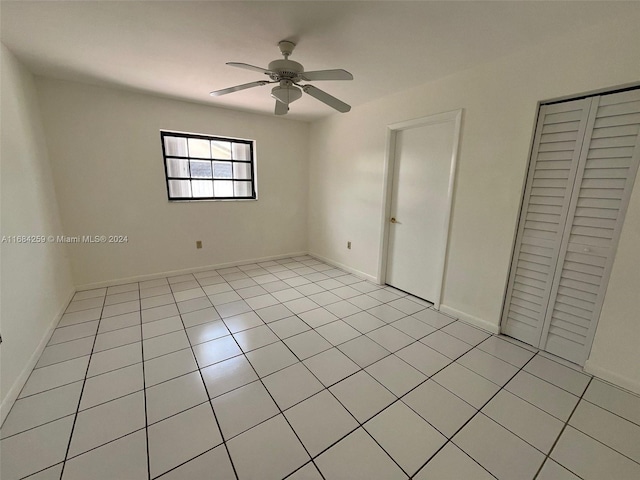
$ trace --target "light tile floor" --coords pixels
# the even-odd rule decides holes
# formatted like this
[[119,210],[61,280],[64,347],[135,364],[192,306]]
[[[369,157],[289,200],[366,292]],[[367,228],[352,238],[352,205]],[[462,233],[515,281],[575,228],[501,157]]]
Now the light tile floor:
[[516,341],[486,333],[433,310],[429,304],[391,288],[378,286],[306,256],[79,292],[75,296],[1,429],[1,479],[196,479],[457,479],[640,479],[640,399]]

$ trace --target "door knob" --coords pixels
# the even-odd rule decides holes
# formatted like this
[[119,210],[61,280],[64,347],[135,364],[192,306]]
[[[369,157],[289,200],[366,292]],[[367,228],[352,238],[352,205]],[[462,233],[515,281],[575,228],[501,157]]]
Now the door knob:
[[393,224],[397,223],[397,221],[395,217],[393,217],[390,219],[390,223],[394,223]]

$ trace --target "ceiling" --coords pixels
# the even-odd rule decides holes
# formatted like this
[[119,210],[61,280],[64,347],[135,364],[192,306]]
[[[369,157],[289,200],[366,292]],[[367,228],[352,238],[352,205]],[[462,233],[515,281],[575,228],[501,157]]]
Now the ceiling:
[[[207,95],[210,91],[266,78],[261,74],[225,66],[228,61],[242,62],[264,67],[272,60],[280,58],[277,41],[287,39],[298,43],[291,59],[302,63],[306,70],[345,68],[356,77],[352,82],[315,82],[316,86],[354,106],[434,80],[517,51],[528,46],[637,11],[640,2],[553,1],[549,2],[419,1],[290,1],[282,2],[206,1],[202,2],[182,1],[1,1],[1,40],[33,73],[58,78],[135,90],[228,108],[263,113],[273,113],[274,100],[269,97],[269,85],[214,98]],[[290,118],[307,121],[334,113],[329,107],[306,95],[291,106]]]

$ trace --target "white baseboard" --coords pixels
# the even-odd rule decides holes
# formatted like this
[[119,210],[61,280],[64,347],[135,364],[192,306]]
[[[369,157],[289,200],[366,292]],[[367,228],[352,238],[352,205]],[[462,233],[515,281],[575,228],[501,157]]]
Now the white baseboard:
[[593,364],[588,358],[584,365],[584,371],[597,377],[605,381],[613,384],[636,394],[640,396],[640,382],[630,378],[611,371]]
[[7,416],[37,363],[44,349],[48,343],[63,314],[76,291],[75,288],[72,288],[61,307],[50,323],[41,340],[18,377],[3,399],[0,405],[0,424],[1,426]]
[[315,253],[309,252],[308,255],[309,255],[328,264],[329,264],[346,271],[354,275],[377,284],[380,284],[376,277],[376,276],[365,273],[353,268],[331,259],[327,258]]
[[107,287],[122,284],[151,280],[173,276],[231,267],[275,260],[292,257],[308,255],[306,251],[257,258],[240,261],[223,263],[163,272],[122,278],[80,285],[76,287],[77,291],[89,290],[99,288]]
[[499,334],[500,332],[499,326],[493,323],[483,319],[458,310],[443,304],[440,304],[440,311],[446,314],[459,319],[464,322],[489,332],[493,334]]

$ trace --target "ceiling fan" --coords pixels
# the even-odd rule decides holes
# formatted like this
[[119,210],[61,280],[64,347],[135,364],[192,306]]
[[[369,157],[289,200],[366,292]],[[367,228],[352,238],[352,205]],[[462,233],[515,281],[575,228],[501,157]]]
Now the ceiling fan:
[[261,80],[211,92],[210,96],[219,96],[250,88],[275,83],[279,84],[271,90],[271,95],[275,100],[275,115],[285,115],[289,110],[289,104],[297,100],[302,96],[302,92],[306,93],[329,106],[342,113],[350,111],[351,107],[347,104],[318,88],[308,84],[301,85],[300,81],[349,80],[353,80],[353,75],[345,70],[341,69],[312,71],[305,72],[303,65],[288,58],[292,53],[296,43],[284,40],[278,44],[284,58],[270,62],[267,69],[243,63],[231,62],[226,63],[227,65],[248,70],[259,72],[268,76],[270,80]]

